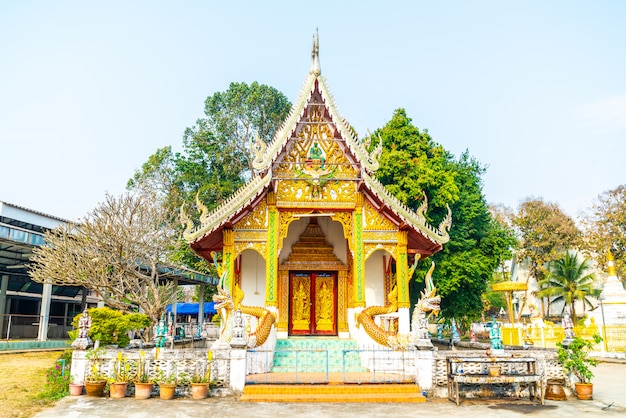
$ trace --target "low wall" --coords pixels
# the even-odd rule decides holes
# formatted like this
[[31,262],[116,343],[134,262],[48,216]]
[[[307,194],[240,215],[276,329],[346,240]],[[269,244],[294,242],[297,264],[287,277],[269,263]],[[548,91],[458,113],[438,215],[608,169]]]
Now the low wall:
[[[147,372],[151,379],[155,379],[161,370],[167,375],[173,374],[190,377],[197,374],[203,375],[208,368],[211,372],[212,388],[215,395],[227,395],[237,393],[243,389],[242,385],[233,386],[233,382],[238,382],[240,378],[231,375],[245,374],[245,350],[224,348],[210,349],[196,349],[178,348],[174,349],[162,348],[154,348],[146,350],[132,349],[128,350],[114,349],[107,349],[100,360],[100,371],[110,377],[114,376],[115,362],[119,351],[126,357],[131,366],[131,373],[136,373],[139,360],[143,353],[145,359]],[[90,372],[91,362],[87,357],[88,350],[75,350],[72,357],[71,377],[73,382],[82,383]],[[209,361],[209,351],[212,357]]]

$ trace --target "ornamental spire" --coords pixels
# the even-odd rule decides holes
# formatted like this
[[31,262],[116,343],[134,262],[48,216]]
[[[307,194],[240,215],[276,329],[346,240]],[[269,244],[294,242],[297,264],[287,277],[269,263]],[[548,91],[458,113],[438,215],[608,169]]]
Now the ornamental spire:
[[321,72],[319,61],[319,37],[318,30],[316,27],[316,31],[313,36],[312,55],[311,71],[310,72],[318,76]]

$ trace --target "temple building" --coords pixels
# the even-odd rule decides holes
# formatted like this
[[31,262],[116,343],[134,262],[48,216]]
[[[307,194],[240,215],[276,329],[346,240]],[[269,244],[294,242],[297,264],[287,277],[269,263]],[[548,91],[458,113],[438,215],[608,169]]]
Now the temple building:
[[360,141],[348,122],[340,116],[320,69],[318,35],[313,40],[311,67],[299,97],[283,125],[269,145],[257,140],[254,164],[257,174],[231,197],[210,213],[199,200],[196,205],[201,213],[198,225],[188,221],[184,236],[194,251],[209,261],[218,261],[223,268],[223,286],[232,293],[239,287],[245,296],[242,304],[262,307],[274,313],[278,339],[293,336],[337,336],[341,338],[354,338],[359,329],[355,317],[366,308],[391,304],[387,297],[395,287],[394,302],[397,306],[393,328],[400,333],[410,333],[409,282],[416,262],[438,252],[449,239],[448,230],[451,224],[451,212],[437,228],[427,224],[424,214],[427,209],[426,196],[418,211],[411,210],[394,197],[373,175],[379,165],[377,159],[382,150],[381,142],[370,154],[367,150],[371,138]]

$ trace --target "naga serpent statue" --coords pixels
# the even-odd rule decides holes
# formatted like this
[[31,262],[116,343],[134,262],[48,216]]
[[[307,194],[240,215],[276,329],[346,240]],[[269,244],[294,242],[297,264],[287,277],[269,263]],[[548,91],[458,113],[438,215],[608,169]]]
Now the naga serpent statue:
[[[427,333],[426,311],[437,316],[440,309],[440,303],[441,297],[436,294],[436,288],[432,279],[432,274],[436,264],[433,262],[425,278],[425,289],[421,293],[421,298],[417,303],[414,310],[411,323],[411,327],[414,332],[410,335],[405,335],[392,331],[386,331],[376,324],[374,320],[375,315],[387,314],[397,312],[398,307],[397,300],[397,287],[394,287],[388,296],[389,303],[386,307],[378,306],[373,306],[365,309],[357,316],[356,320],[357,326],[362,325],[367,334],[376,342],[382,345],[396,349],[409,347],[411,345],[416,343],[419,338],[424,338],[424,335],[419,335],[421,330]],[[417,260],[410,269],[411,274],[415,268]]]
[[[436,294],[436,288],[432,279],[432,274],[435,268],[435,263],[432,262],[431,266],[425,277],[425,288],[421,293],[421,297],[415,306],[412,318],[411,329],[412,327],[413,338],[414,342],[420,339],[428,339],[428,324],[427,319],[431,315],[437,316],[440,310],[440,305],[441,297]],[[428,317],[425,314],[430,311]]]
[[376,315],[387,314],[396,312],[398,308],[397,299],[397,288],[395,285],[388,295],[389,304],[386,306],[372,306],[365,309],[357,315],[356,322],[357,326],[362,325],[366,333],[376,342],[384,346],[394,346],[396,345],[395,341],[397,337],[397,332],[391,331],[386,331],[376,324],[373,317]]
[[[233,323],[233,313],[238,310],[245,314],[257,317],[257,326],[254,332],[251,332],[248,337],[248,347],[253,348],[263,345],[267,340],[271,332],[275,319],[274,314],[265,308],[259,307],[241,305],[241,302],[244,298],[245,294],[237,284],[234,288],[234,294],[232,297],[224,285],[224,280],[227,274],[227,270],[224,266],[219,266],[215,260],[216,267],[220,276],[220,281],[217,286],[218,294],[214,295],[215,309],[220,311],[222,322],[220,330],[220,341],[225,342],[230,342],[234,336]],[[213,254],[213,260],[218,259]]]

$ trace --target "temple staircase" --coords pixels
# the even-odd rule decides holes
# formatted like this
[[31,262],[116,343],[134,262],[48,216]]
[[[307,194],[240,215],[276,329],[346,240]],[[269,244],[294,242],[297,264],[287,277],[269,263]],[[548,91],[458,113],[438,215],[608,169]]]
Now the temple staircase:
[[426,401],[418,385],[413,382],[399,381],[384,381],[385,376],[371,374],[361,364],[356,341],[329,337],[322,338],[298,337],[283,340],[277,340],[272,371],[259,377],[256,381],[247,381],[240,400],[248,402],[375,402],[413,403]]

